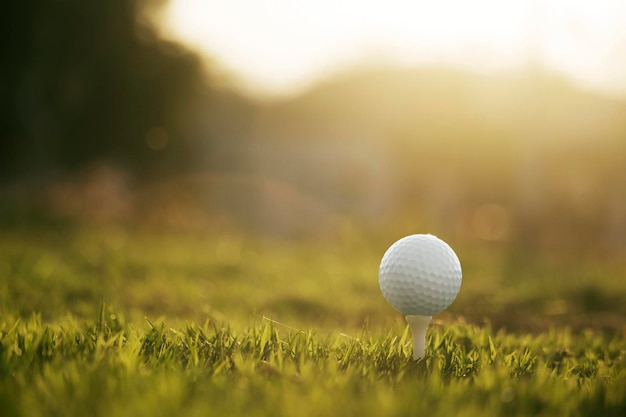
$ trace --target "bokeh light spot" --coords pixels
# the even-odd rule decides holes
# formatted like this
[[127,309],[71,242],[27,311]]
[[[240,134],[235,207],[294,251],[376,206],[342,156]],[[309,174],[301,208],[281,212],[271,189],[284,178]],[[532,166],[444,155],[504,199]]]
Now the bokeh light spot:
[[156,126],[151,128],[146,132],[145,139],[147,146],[154,151],[158,151],[164,149],[168,144],[169,140],[169,136],[166,130],[160,126]]
[[510,217],[508,212],[503,206],[492,203],[488,203],[480,206],[474,211],[472,218],[472,228],[476,236],[483,240],[494,241],[506,240],[509,236],[510,232]]

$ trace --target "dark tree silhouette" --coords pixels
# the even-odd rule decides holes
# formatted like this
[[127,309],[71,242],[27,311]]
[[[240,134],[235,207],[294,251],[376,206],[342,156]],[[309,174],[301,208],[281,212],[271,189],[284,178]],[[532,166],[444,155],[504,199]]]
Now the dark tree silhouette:
[[193,165],[192,156],[205,140],[191,121],[199,119],[190,111],[203,105],[208,92],[202,63],[196,55],[177,44],[161,39],[144,16],[145,2],[140,0],[22,0],[9,2],[3,9],[2,39],[3,63],[0,67],[0,176],[7,177],[25,173],[70,172],[97,161],[112,162],[137,173],[148,175],[182,169]]

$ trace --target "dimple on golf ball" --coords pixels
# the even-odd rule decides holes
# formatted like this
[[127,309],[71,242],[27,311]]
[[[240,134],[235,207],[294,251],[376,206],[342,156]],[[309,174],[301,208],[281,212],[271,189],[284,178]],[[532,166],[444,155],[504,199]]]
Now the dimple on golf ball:
[[450,246],[442,240],[432,235],[426,234],[415,234],[403,238],[394,243],[386,252],[382,258],[379,270],[379,285],[385,299],[397,310],[405,315],[431,316],[445,310],[455,299],[461,286],[462,274],[460,262],[457,256]]

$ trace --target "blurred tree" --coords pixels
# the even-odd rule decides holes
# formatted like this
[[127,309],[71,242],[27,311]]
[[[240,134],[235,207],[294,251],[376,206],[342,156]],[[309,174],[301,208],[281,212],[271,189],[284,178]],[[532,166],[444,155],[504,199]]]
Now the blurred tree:
[[73,171],[95,162],[110,162],[145,176],[189,167],[202,137],[193,121],[199,118],[191,111],[206,103],[208,92],[204,70],[198,57],[179,45],[161,38],[145,16],[149,7],[162,6],[163,1],[150,2],[139,0],[25,0],[8,2],[3,9],[2,37],[3,64],[0,68],[0,178],[19,174]]

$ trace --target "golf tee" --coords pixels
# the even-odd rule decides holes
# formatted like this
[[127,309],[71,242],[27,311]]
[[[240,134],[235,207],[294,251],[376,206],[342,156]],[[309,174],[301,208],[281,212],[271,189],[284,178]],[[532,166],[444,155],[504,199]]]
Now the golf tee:
[[413,341],[413,360],[416,361],[424,357],[425,355],[426,331],[432,318],[431,316],[407,315],[405,318],[411,330]]

